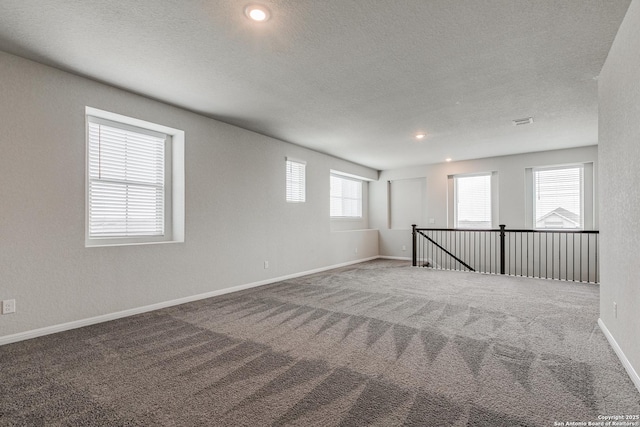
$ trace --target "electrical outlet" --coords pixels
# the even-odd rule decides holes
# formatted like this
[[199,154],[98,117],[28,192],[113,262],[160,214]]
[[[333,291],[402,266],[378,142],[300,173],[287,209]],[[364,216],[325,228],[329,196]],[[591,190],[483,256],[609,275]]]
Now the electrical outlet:
[[403,245],[402,247],[402,251],[406,251],[406,245]]
[[617,303],[615,302],[613,302],[613,310],[614,318],[617,318]]
[[269,267],[269,263],[268,261],[264,261],[264,269],[268,269]]
[[16,309],[16,303],[15,299],[9,299],[11,300],[6,300],[2,301],[2,314],[8,314],[15,313]]
[[435,219],[433,218],[429,218],[428,223],[431,224],[435,224]]
[[357,254],[358,253],[358,249],[357,246],[354,250],[354,254]]

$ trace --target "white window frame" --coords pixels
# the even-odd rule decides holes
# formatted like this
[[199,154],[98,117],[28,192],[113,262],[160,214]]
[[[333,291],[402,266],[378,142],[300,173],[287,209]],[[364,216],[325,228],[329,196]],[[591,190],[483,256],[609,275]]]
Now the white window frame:
[[[352,181],[359,184],[359,198],[353,198],[341,196],[341,200],[355,200],[359,202],[358,207],[358,212],[354,215],[333,215],[331,208],[332,199],[336,198],[331,193],[330,189],[330,208],[329,210],[331,219],[350,219],[357,220],[363,218],[363,198],[364,186],[363,180],[352,175],[338,171],[330,170],[330,183],[332,177],[335,178],[347,181]],[[344,210],[342,213],[344,214]]]
[[[495,221],[494,219],[495,213],[494,211],[496,203],[494,202],[495,198],[494,191],[494,180],[495,172],[484,172],[480,173],[462,174],[451,175],[453,187],[453,228],[460,229],[493,229]],[[458,203],[459,199],[458,184],[458,179],[463,178],[479,177],[480,176],[485,176],[489,178],[489,210],[490,224],[486,227],[459,227],[458,220]]]
[[[539,167],[531,168],[531,185],[532,191],[531,195],[532,199],[532,228],[536,230],[584,230],[586,222],[585,215],[585,164],[570,164],[568,165],[562,165]],[[536,176],[536,172],[556,170],[563,170],[565,169],[579,169],[580,173],[579,203],[580,205],[580,227],[576,228],[548,227],[537,227],[537,199]]]
[[[85,110],[86,136],[86,158],[85,173],[86,177],[85,190],[85,247],[93,247],[131,245],[178,242],[184,242],[184,157],[185,135],[184,131],[106,111],[87,106]],[[164,236],[108,237],[91,237],[90,232],[90,191],[89,156],[90,152],[89,143],[89,125],[90,121],[106,124],[124,129],[133,130],[156,134],[163,134],[167,136],[165,145],[164,216]]]
[[[289,157],[285,157],[285,200],[289,203],[306,203],[306,162],[303,160],[296,159]],[[301,175],[296,176],[296,171]]]

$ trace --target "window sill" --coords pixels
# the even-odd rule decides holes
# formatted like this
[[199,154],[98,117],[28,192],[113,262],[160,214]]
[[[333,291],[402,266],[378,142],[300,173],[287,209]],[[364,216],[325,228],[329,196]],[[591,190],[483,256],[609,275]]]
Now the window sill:
[[137,241],[139,242],[125,241],[119,242],[112,239],[105,239],[105,242],[87,241],[85,243],[85,247],[88,248],[109,247],[122,246],[129,246],[152,245],[161,244],[180,243],[184,243],[184,240],[169,240],[147,241]]
[[337,230],[333,231],[332,229],[331,233],[343,233],[362,232],[366,232],[379,231],[378,229],[366,228],[367,229],[363,229],[343,230]]

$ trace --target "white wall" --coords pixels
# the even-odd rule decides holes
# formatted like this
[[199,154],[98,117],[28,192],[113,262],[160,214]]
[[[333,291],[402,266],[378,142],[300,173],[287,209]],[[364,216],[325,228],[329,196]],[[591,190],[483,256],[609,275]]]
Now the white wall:
[[[18,313],[0,316],[0,337],[124,310],[361,259],[378,255],[377,231],[368,229],[366,219],[358,224],[359,231],[331,232],[329,216],[329,170],[334,169],[377,180],[376,171],[276,140],[83,78],[0,52],[0,300],[16,298]],[[184,243],[134,246],[85,248],[85,105],[180,129],[186,131],[186,237]],[[285,203],[285,159],[287,155],[307,161],[307,202],[302,205]],[[263,269],[264,260],[270,261],[270,269]]]
[[[509,228],[531,228],[531,224],[527,225],[527,206],[525,169],[534,167],[578,163],[594,163],[594,175],[597,176],[597,146],[589,146],[579,148],[506,156],[466,161],[427,165],[381,172],[379,181],[370,183],[370,224],[372,228],[378,228],[380,232],[380,256],[411,257],[411,224],[407,224],[405,230],[389,229],[389,213],[388,181],[413,178],[426,178],[426,206],[421,221],[417,224],[423,227],[446,228],[449,217],[448,180],[449,175],[486,172],[497,172],[497,197],[496,204],[498,209],[496,222],[505,225]],[[585,217],[591,218],[592,227],[585,223],[585,228],[598,228],[598,215],[593,206],[597,206],[597,186],[585,185],[585,190],[593,200],[591,211],[585,213]],[[403,244],[408,250],[402,250]]]
[[[640,0],[634,0],[630,6],[599,77],[599,142],[601,209],[601,270],[600,315],[603,322],[636,372],[640,372],[640,252],[638,242],[640,231],[640,138]],[[616,318],[613,309],[614,301],[618,305]],[[640,378],[636,377],[636,384],[640,390]]]

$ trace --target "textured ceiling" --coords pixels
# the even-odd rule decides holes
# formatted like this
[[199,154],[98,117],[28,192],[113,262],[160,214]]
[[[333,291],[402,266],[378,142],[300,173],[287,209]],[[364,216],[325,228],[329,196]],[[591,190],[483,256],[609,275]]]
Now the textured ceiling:
[[[249,0],[0,0],[0,49],[142,94],[274,137],[378,169],[441,162],[448,156],[456,160],[597,144],[597,77],[631,0],[256,0],[272,9],[272,20],[259,24],[248,21],[242,13]],[[534,124],[515,127],[510,120],[533,116]],[[429,135],[420,142],[411,136],[420,130]]]

